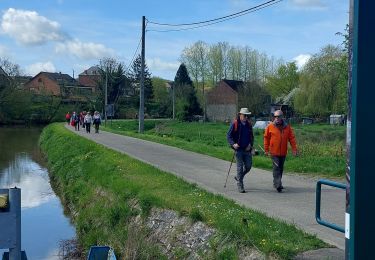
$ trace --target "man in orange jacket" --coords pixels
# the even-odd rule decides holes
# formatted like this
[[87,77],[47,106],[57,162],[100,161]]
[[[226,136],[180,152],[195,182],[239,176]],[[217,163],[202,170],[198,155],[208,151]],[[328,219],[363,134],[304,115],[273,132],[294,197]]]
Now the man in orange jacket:
[[278,192],[282,192],[283,188],[281,179],[282,179],[284,164],[288,149],[288,140],[292,147],[293,155],[296,156],[298,152],[294,133],[292,128],[287,123],[283,118],[283,113],[280,109],[274,112],[274,118],[273,122],[269,124],[265,130],[264,135],[264,148],[266,156],[271,155],[273,163],[273,184]]

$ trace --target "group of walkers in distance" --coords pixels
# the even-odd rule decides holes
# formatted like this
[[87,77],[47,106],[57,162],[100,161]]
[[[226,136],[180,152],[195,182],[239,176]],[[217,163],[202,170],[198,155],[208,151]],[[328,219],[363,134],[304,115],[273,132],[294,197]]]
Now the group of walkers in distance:
[[[264,147],[264,154],[271,157],[273,166],[273,187],[280,193],[284,188],[281,181],[283,173],[285,159],[288,151],[288,142],[291,144],[293,155],[297,157],[298,151],[295,136],[293,130],[284,118],[282,110],[276,110],[273,115],[273,120],[266,128],[263,135]],[[252,166],[252,156],[255,150],[253,146],[254,140],[252,125],[249,119],[251,112],[246,108],[241,108],[237,118],[232,123],[227,134],[227,139],[229,144],[234,150],[234,155],[236,156],[237,168],[237,174],[234,178],[237,182],[238,191],[241,193],[245,193],[243,181],[244,177],[250,170]]]
[[83,111],[78,114],[75,111],[71,114],[68,112],[65,117],[67,124],[69,124],[74,127],[76,131],[80,131],[80,126],[85,129],[87,133],[91,133],[91,125],[93,124],[95,128],[95,133],[99,133],[99,127],[101,123],[101,119],[99,111],[95,111],[92,116],[90,111],[86,112],[87,111]]

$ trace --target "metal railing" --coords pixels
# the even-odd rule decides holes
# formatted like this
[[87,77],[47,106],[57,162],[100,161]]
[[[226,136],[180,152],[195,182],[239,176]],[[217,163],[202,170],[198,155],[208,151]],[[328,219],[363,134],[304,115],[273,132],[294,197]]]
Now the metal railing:
[[324,185],[330,186],[342,189],[346,189],[346,184],[336,182],[328,180],[322,179],[317,182],[316,191],[316,206],[315,217],[317,222],[322,225],[331,228],[340,232],[345,233],[345,231],[344,227],[336,225],[336,224],[328,222],[324,220],[322,220],[320,215],[321,209],[321,186]]

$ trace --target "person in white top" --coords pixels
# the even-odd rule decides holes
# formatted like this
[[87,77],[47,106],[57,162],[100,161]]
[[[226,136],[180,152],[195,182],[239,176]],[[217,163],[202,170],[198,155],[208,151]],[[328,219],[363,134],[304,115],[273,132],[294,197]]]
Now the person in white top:
[[84,122],[86,131],[88,133],[90,133],[90,129],[92,121],[92,117],[90,112],[87,112],[87,113],[84,118]]

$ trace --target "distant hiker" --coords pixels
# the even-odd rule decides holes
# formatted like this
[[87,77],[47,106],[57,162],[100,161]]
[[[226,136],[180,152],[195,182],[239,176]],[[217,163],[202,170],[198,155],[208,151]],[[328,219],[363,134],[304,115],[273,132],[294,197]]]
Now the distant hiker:
[[91,112],[87,112],[87,113],[84,118],[84,124],[86,129],[86,133],[90,133],[90,130],[92,121],[92,117],[90,113]]
[[245,193],[243,181],[244,177],[250,170],[252,166],[252,156],[251,151],[253,146],[254,140],[252,125],[249,119],[251,112],[249,112],[248,108],[241,108],[239,114],[235,120],[233,121],[227,134],[227,140],[230,145],[234,150],[236,158],[237,164],[237,175],[234,177],[237,182],[238,191],[241,193]]
[[79,118],[79,122],[82,127],[85,128],[85,126],[84,119],[87,113],[85,112],[87,111],[82,111],[81,113],[80,111]]
[[278,192],[282,192],[284,188],[281,181],[282,177],[285,159],[287,154],[288,146],[288,140],[290,144],[291,144],[294,156],[296,156],[298,152],[297,147],[295,136],[291,127],[283,118],[283,113],[280,109],[274,112],[274,117],[273,121],[266,128],[264,134],[264,150],[266,156],[271,155],[273,164],[273,183],[274,187]]
[[67,112],[67,114],[65,116],[66,121],[68,125],[69,125],[71,117],[70,112]]
[[98,111],[95,111],[93,117],[93,123],[95,127],[95,133],[99,133],[99,127],[101,123],[101,119],[100,115]]
[[78,130],[79,132],[79,116],[75,113],[77,112],[73,112],[73,114],[71,118],[71,125],[73,125],[74,126],[76,131]]

